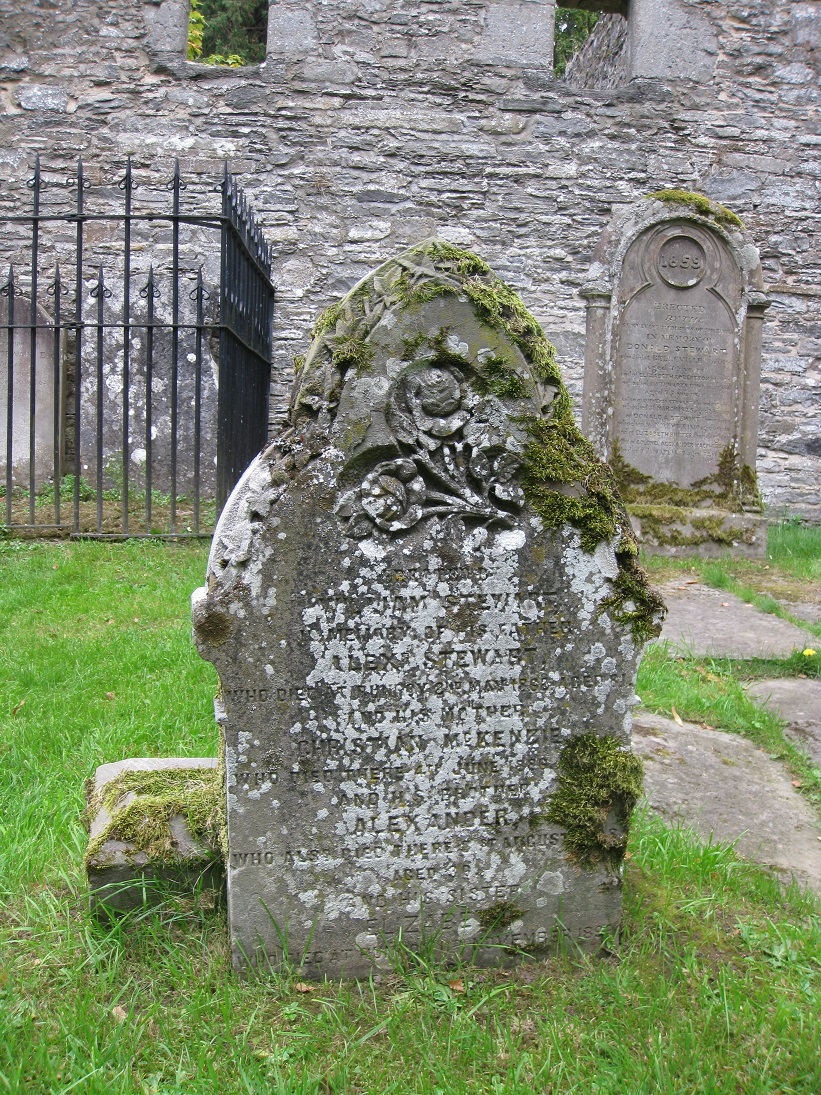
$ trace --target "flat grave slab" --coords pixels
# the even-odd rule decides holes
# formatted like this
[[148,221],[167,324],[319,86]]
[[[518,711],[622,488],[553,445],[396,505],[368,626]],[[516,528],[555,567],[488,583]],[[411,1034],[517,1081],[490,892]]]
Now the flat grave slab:
[[[161,900],[170,892],[223,891],[224,871],[218,833],[221,811],[218,760],[211,758],[132,758],[99,766],[87,789],[89,840],[86,862],[92,913],[103,917],[113,911],[122,912]],[[192,823],[192,818],[206,822],[201,826]]]
[[671,720],[641,710],[634,716],[634,747],[645,763],[645,794],[650,804],[668,823],[679,820],[694,828],[704,841],[736,842],[736,850],[743,858],[769,866],[785,880],[791,877],[821,893],[821,824],[809,803],[795,789],[784,767],[743,737],[686,723],[680,726]]
[[660,590],[668,609],[660,640],[682,645],[697,656],[746,658],[761,657],[783,658],[818,641],[812,634],[774,615],[764,613],[729,593],[702,585],[678,581],[665,584]]
[[821,679],[777,678],[750,683],[746,688],[747,693],[758,702],[772,709],[787,722],[787,734],[809,754],[815,764],[821,768]]

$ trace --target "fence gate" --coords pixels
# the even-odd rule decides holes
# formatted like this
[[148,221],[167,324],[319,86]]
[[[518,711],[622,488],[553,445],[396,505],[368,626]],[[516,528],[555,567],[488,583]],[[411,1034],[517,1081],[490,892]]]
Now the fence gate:
[[244,198],[234,182],[226,176],[223,185],[219,353],[220,369],[217,438],[217,506],[221,510],[230,492],[248,465],[264,444],[267,436],[272,347],[272,315],[273,297],[270,254],[261,233],[247,212]]
[[[110,183],[90,184],[80,160],[71,179],[47,177],[38,160],[34,172],[30,211],[1,213],[4,278],[0,283],[0,526],[31,534],[104,537],[208,535],[238,476],[266,441],[271,361],[274,290],[271,281],[271,255],[240,188],[226,170],[219,186],[188,191],[176,163],[165,190],[139,185],[129,161],[113,197]],[[222,206],[211,209],[218,191]]]

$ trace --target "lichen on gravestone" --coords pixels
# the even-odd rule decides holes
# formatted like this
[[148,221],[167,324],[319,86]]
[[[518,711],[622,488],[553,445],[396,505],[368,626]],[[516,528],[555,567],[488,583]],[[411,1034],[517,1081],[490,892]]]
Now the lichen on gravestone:
[[[220,675],[218,714],[225,740],[229,917],[235,966],[294,963],[308,976],[363,975],[386,963],[397,940],[413,948],[434,937],[441,952],[490,964],[545,950],[561,928],[589,947],[619,917],[621,862],[638,773],[628,748],[636,670],[643,640],[658,629],[662,606],[636,564],[636,546],[611,473],[577,430],[551,345],[518,297],[476,256],[439,241],[426,241],[381,266],[320,318],[294,388],[289,427],[251,464],[226,505],[214,537],[206,586],[192,597],[196,644]],[[567,794],[568,771],[580,772],[580,797]]]

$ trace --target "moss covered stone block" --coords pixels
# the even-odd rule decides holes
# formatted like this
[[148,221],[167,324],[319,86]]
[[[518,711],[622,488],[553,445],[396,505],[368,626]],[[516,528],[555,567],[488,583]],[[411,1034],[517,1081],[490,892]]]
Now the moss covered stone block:
[[171,892],[189,894],[207,892],[221,896],[224,886],[224,868],[220,836],[225,824],[221,777],[217,759],[137,758],[101,765],[88,785],[86,816],[90,833],[85,859],[92,912],[102,917],[160,901]]
[[731,551],[733,555],[756,559],[765,559],[767,547],[767,520],[759,513],[730,511],[722,509],[686,507],[672,505],[629,503],[627,507],[635,533],[645,554],[666,556],[693,555],[712,557]]

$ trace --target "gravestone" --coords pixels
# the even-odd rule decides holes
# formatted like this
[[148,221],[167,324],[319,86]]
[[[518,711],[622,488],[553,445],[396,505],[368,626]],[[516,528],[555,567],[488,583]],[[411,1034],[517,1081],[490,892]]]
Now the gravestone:
[[[738,538],[755,552],[766,546],[755,519],[741,520],[728,513],[759,509],[755,480],[762,320],[766,304],[757,252],[731,213],[694,194],[693,205],[682,199],[646,202],[615,222],[598,248],[591,280],[584,291],[589,303],[583,429],[625,482],[627,500],[636,504],[659,502],[675,507],[710,509],[713,513],[668,515],[679,530],[672,541],[699,540],[698,527],[715,529],[719,546]],[[645,524],[659,532],[652,514],[644,514]]]
[[[52,321],[38,306],[37,322],[41,327],[35,332],[34,389],[35,400],[34,429],[34,481],[36,490],[53,478],[55,473],[55,435],[57,443],[57,473],[59,477],[62,458],[64,422],[62,400],[64,382],[62,361],[54,362],[54,330],[46,326]],[[25,296],[14,296],[14,328],[12,338],[12,479],[15,486],[28,487],[30,482],[31,450],[30,444],[32,367],[31,320],[31,300]],[[0,480],[5,481],[7,463],[9,364],[9,311],[8,296],[0,297]],[[55,381],[58,389],[55,408]]]
[[577,431],[550,346],[519,300],[475,255],[429,240],[381,266],[321,318],[295,386],[288,429],[251,464],[226,504],[214,537],[206,584],[191,599],[197,649],[220,673],[217,715],[224,735],[228,831],[228,904],[234,966],[290,962],[309,976],[358,976],[384,964],[396,943],[491,964],[553,947],[558,926],[588,947],[619,920],[625,829],[641,780],[629,748],[636,666],[644,638],[658,629],[660,606],[635,563],[635,543],[610,473]]

